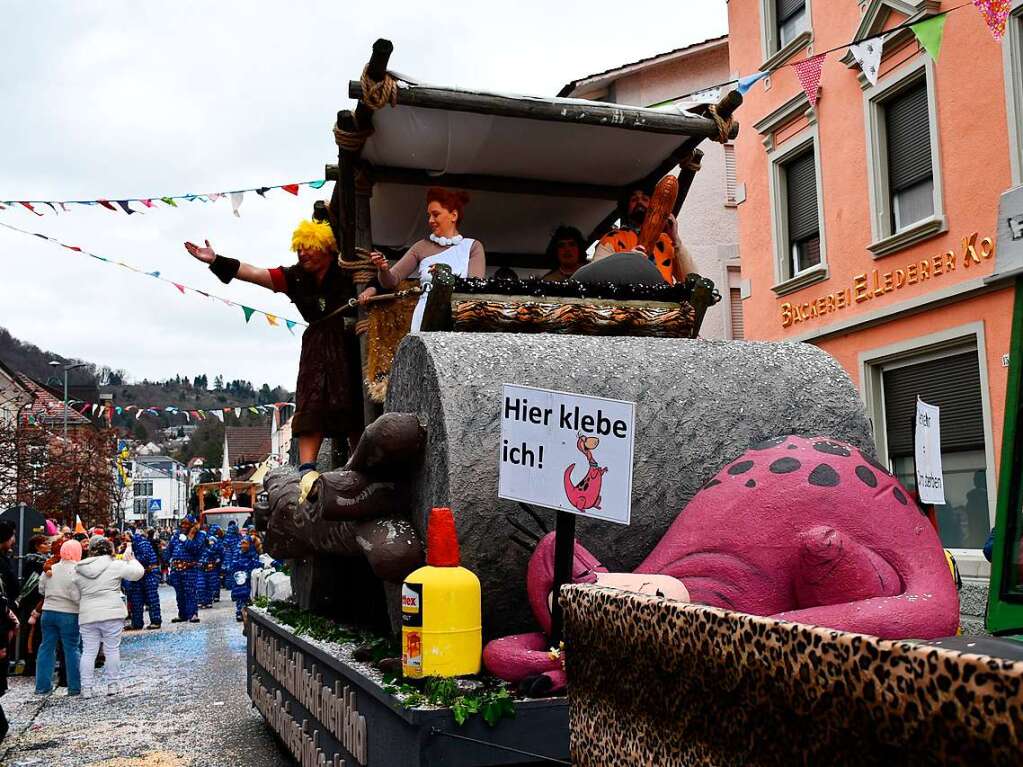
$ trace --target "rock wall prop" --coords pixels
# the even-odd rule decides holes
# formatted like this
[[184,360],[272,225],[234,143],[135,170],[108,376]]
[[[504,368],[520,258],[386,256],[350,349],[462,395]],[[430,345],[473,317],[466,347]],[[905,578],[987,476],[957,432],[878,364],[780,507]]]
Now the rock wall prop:
[[[632,522],[628,527],[579,518],[578,539],[612,571],[631,571],[650,553],[688,501],[706,481],[753,444],[784,434],[827,435],[873,453],[873,437],[858,394],[845,372],[828,354],[809,344],[734,342],[671,339],[431,332],[407,337],[398,348],[392,369],[385,411],[416,414],[427,430],[424,459],[412,477],[412,521],[422,536],[430,507],[451,506],[455,512],[464,564],[480,577],[483,589],[484,629],[487,637],[536,630],[524,593],[528,552],[510,544],[510,519],[530,523],[517,504],[497,499],[500,412],[504,382],[636,402],[636,432]],[[554,513],[541,510],[553,528]]]
[[872,765],[1018,765],[1023,747],[1023,662],[931,645],[886,640],[593,586],[570,586],[561,592],[568,648],[565,654],[570,706],[572,764],[581,767],[675,767],[702,764],[766,767],[797,764],[861,767]]

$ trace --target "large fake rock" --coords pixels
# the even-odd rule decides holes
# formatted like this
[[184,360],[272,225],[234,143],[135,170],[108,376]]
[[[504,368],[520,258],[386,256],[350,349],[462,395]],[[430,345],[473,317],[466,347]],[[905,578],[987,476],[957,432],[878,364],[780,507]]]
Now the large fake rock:
[[[436,332],[408,336],[398,349],[392,368],[386,410],[418,414],[429,434],[425,458],[413,481],[413,521],[422,535],[431,506],[453,506],[465,565],[479,575],[483,587],[484,628],[488,636],[536,630],[525,596],[527,552],[510,545],[508,517],[530,523],[516,504],[497,499],[500,412],[504,382],[636,402],[636,425],[632,515],[629,527],[580,518],[577,538],[612,571],[631,571],[653,550],[688,501],[706,481],[753,444],[783,434],[828,435],[873,453],[871,430],[857,392],[847,375],[830,356],[813,346],[801,344],[541,335],[446,333]],[[553,525],[553,512],[543,512]]]

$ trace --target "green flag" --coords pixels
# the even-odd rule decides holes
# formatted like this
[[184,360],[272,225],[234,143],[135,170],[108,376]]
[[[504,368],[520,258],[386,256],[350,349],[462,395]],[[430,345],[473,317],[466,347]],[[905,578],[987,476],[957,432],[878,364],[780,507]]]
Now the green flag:
[[934,60],[938,60],[943,40],[943,32],[946,20],[947,14],[941,14],[916,23],[910,27],[920,43]]
[[245,321],[248,323],[255,311],[255,309],[242,305],[241,307],[245,316]]
[[177,205],[173,198],[169,197],[162,197],[160,200],[173,207],[177,207]]
[[314,189],[319,189],[323,187],[327,180],[318,180],[314,181],[308,183],[308,186]]

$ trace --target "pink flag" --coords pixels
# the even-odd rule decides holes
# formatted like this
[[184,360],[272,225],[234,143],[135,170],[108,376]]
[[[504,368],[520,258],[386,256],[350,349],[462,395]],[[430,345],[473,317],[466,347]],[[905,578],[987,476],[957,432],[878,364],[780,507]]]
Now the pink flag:
[[139,200],[143,205],[149,208],[153,208],[153,203],[152,199],[142,199],[140,200]]
[[791,65],[795,68],[797,77],[811,105],[817,105],[823,64],[826,54],[819,54]]
[[183,294],[185,294],[185,288],[183,285],[176,283],[171,283]]
[[1000,42],[1004,35],[1008,18],[1011,11],[1010,0],[973,0],[974,4],[981,13],[995,40]]
[[299,186],[296,182],[296,184],[287,184],[280,187],[285,191],[297,196],[298,194]]

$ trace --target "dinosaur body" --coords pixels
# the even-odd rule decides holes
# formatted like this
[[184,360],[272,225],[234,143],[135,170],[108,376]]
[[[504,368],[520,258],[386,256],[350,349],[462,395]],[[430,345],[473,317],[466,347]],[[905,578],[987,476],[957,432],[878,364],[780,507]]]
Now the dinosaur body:
[[572,474],[575,468],[575,463],[569,465],[564,471],[564,484],[566,496],[573,507],[582,512],[592,508],[600,509],[602,480],[603,475],[609,470],[605,467],[599,467],[592,454],[592,450],[596,448],[599,443],[599,439],[595,437],[584,437],[580,435],[577,442],[577,448],[587,459],[589,468],[584,478],[577,483],[572,483]]
[[[648,557],[636,568],[635,573],[665,575],[679,580],[689,592],[690,601],[731,610],[891,639],[927,639],[954,635],[959,624],[958,596],[936,531],[895,477],[854,446],[826,439],[786,436],[758,444],[716,474],[686,506]],[[532,609],[546,637],[551,623],[549,604],[554,572],[554,534],[540,540],[527,568],[527,591]],[[574,556],[573,583],[596,582],[606,569],[577,542]],[[507,637],[500,646],[490,643],[483,654],[489,669],[495,653],[534,647],[536,634]],[[554,674],[545,656],[517,676],[546,675],[555,690],[563,681],[563,674]]]

